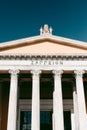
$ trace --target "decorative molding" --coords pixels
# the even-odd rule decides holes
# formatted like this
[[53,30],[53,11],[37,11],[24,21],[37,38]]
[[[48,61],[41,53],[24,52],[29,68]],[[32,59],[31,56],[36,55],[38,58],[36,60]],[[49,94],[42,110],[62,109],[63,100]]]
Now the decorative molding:
[[[9,66],[13,66],[14,68],[11,69],[15,69],[15,65],[16,67],[16,68],[20,69],[20,66],[19,68],[17,67],[21,65],[22,67],[25,66],[29,67],[27,66],[36,67],[33,69],[32,67],[31,70],[38,69],[41,70],[45,67],[49,67],[50,70],[50,67],[54,69],[51,70],[59,69],[56,67],[63,67],[62,70],[65,67],[63,66],[67,67],[66,66],[74,68],[73,70],[78,69],[80,69],[76,67],[80,67],[81,69],[81,65],[82,66],[86,68],[87,64],[87,56],[77,56],[79,57],[75,56],[66,56],[60,55],[62,56],[58,55],[35,55],[37,56],[33,55],[23,55],[25,56],[21,55],[20,56],[16,55],[18,56],[14,55],[16,56],[10,55],[11,56],[7,55],[9,56],[6,55],[6,58],[4,55],[2,58],[0,54],[0,67],[3,66],[2,68],[6,66],[9,67]],[[40,68],[35,68],[38,67]],[[86,70],[85,68],[84,70]],[[54,68],[55,67],[57,68]]]
[[64,60],[87,60],[87,54],[0,54],[0,60],[30,60],[37,59],[35,60],[40,59],[48,59],[46,60],[50,59],[54,59],[61,60],[59,59]]
[[66,70],[71,70],[69,71],[73,70],[73,71],[77,69],[77,70],[84,69],[82,70],[87,70],[87,55],[77,55],[79,56],[75,55],[44,55],[46,54],[42,55],[11,55],[13,54],[9,55],[5,54],[7,55],[0,55],[0,66],[1,70],[17,69],[22,70],[38,70],[36,69],[41,70],[56,70],[54,69],[59,70],[57,69]]

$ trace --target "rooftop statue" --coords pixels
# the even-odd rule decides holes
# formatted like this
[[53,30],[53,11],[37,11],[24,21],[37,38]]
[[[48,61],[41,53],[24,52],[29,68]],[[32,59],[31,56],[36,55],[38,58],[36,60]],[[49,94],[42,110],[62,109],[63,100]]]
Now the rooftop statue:
[[50,27],[49,29],[49,27],[46,23],[43,28],[41,26],[40,31],[40,35],[46,34],[49,35],[47,34],[52,34],[52,28]]

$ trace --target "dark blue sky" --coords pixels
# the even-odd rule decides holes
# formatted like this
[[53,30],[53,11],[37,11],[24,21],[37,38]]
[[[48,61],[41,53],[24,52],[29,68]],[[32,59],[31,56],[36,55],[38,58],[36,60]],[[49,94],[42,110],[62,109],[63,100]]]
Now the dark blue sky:
[[40,0],[0,0],[0,42],[4,42],[7,41],[12,40],[29,37],[32,36],[39,35],[39,28],[45,24],[45,23],[53,27],[53,34],[56,35],[69,38],[78,40],[85,41],[87,42],[87,0],[42,0],[44,1]]

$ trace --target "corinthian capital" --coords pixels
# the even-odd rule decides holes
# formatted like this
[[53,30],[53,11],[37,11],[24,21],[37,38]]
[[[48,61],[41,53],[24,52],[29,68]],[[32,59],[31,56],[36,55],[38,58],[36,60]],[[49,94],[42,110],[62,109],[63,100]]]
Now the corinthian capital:
[[83,70],[75,70],[74,72],[76,77],[81,78],[84,76],[82,75],[86,72]]
[[55,76],[61,77],[62,73],[63,75],[63,70],[53,70],[54,77]]
[[15,76],[15,74],[16,76],[19,72],[18,68],[17,70],[14,70],[10,69],[9,72],[10,74]]
[[41,74],[41,70],[32,70],[31,73],[33,76],[39,76]]

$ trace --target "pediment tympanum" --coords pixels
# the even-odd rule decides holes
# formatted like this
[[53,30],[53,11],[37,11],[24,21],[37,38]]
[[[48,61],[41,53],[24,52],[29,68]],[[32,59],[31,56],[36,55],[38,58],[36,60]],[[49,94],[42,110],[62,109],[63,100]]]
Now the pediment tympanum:
[[[59,39],[52,36],[53,37],[48,38],[48,39],[43,37],[41,38],[40,39],[40,35],[38,39],[38,36],[36,40],[35,38],[32,43],[32,41],[30,37],[29,42],[27,39],[27,45],[25,41],[24,43],[24,39],[22,44],[21,42],[23,41],[21,39],[21,41],[19,44],[18,42],[17,44],[17,40],[11,43],[6,45],[6,44],[3,46],[4,45],[0,46],[0,53],[3,54],[20,54],[18,55],[23,54],[77,54],[81,53],[79,54],[87,53],[87,45],[85,48],[81,43],[79,46],[79,42],[77,45],[74,40],[74,45],[73,43],[69,43],[69,41],[65,39],[62,42],[61,38],[59,41]],[[85,45],[87,44],[83,42]],[[18,41],[19,42],[19,40]]]

